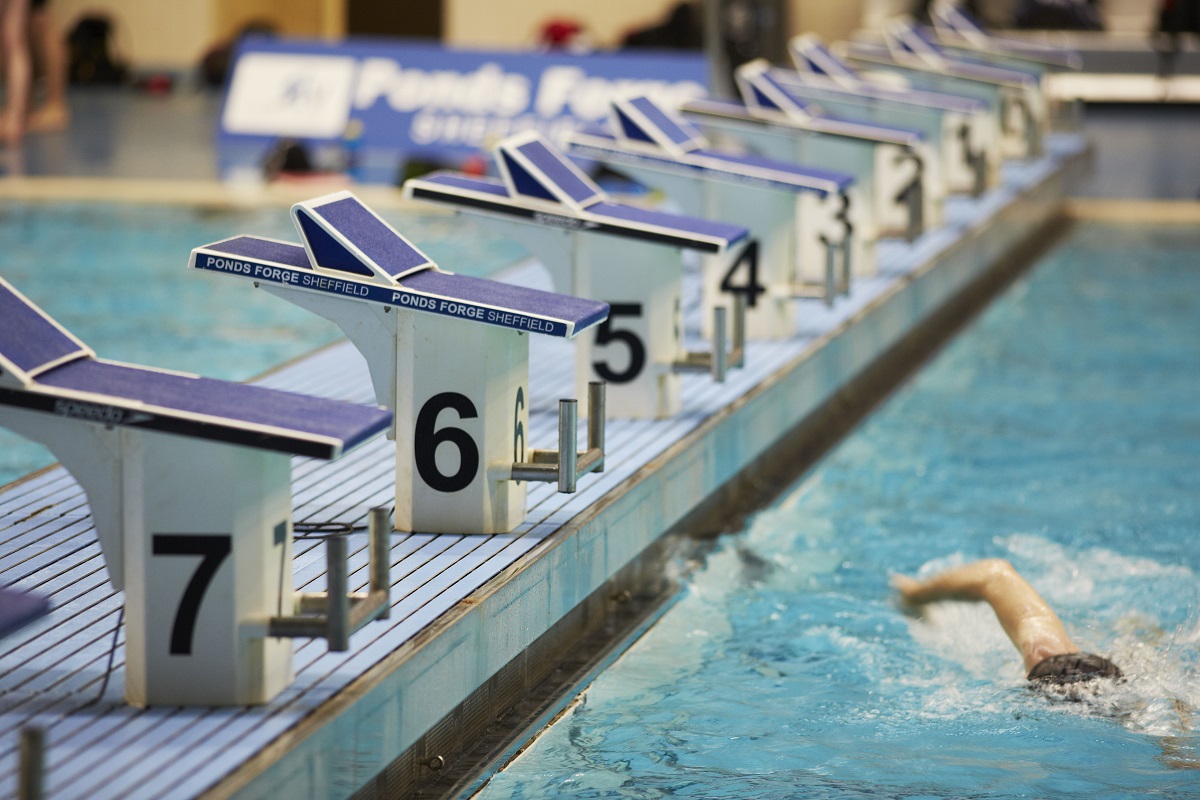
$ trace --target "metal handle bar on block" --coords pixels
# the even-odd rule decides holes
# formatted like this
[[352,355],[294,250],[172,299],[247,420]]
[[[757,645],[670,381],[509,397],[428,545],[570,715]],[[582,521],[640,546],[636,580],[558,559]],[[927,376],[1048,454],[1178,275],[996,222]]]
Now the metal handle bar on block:
[[390,591],[389,522],[387,508],[373,508],[369,515],[369,555],[370,585],[367,593],[349,593],[347,586],[347,542],[344,534],[326,537],[327,591],[323,593],[299,593],[298,615],[272,617],[269,622],[269,635],[279,637],[326,638],[330,651],[340,652],[348,650],[350,636],[370,621],[389,618],[390,612]]
[[924,189],[922,171],[919,169],[911,182],[904,187],[894,198],[897,203],[903,203],[907,210],[907,224],[905,234],[906,241],[912,242],[919,238],[924,229]]
[[713,350],[709,352],[688,352],[683,360],[675,362],[672,366],[674,372],[710,372],[716,382],[724,382],[729,368],[742,368],[745,362],[746,298],[741,294],[733,294],[732,346],[726,347],[729,340],[727,317],[727,309],[723,306],[714,306],[713,311]]
[[851,235],[847,234],[839,242],[833,242],[822,233],[820,240],[825,247],[825,275],[823,283],[801,282],[793,283],[791,293],[793,297],[822,299],[826,306],[832,306],[837,296],[849,294],[851,274]]
[[981,147],[977,150],[971,150],[970,126],[965,123],[959,127],[957,135],[963,149],[965,163],[972,175],[972,188],[970,196],[977,199],[986,191],[988,174],[988,161],[985,149]]
[[559,450],[532,450],[530,461],[512,463],[511,480],[557,482],[559,492],[570,493],[576,491],[577,478],[592,472],[603,472],[605,455],[605,382],[589,382],[588,389],[589,414],[588,419],[587,449],[581,453],[577,451],[578,402],[574,399],[561,399],[559,406]]
[[45,734],[41,727],[31,726],[21,729],[19,752],[19,766],[17,796],[18,800],[42,800],[45,796],[44,790],[45,780]]

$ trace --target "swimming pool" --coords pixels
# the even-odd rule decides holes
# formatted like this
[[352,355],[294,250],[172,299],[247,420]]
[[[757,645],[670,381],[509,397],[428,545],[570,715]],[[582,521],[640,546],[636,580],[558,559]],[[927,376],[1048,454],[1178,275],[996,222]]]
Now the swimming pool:
[[[249,291],[247,286],[185,269],[191,248],[243,232],[294,241],[298,238],[283,209],[81,202],[0,202],[0,273],[103,357],[242,382],[340,337],[335,325],[263,292]],[[467,236],[447,216],[383,210],[382,215],[447,270],[485,275],[525,257],[519,246],[480,232]],[[0,486],[54,461],[49,452],[0,428]]]
[[[1195,797],[1200,741],[1191,710],[1200,704],[1200,418],[1194,395],[1200,357],[1200,231],[1084,223],[797,485],[780,504],[759,514],[745,532],[724,538],[692,574],[677,605],[589,688],[559,720],[480,792],[479,797],[1059,797]],[[1111,654],[1130,678],[1118,691],[1091,704],[1053,704],[1027,691],[1018,657],[986,607],[947,603],[914,620],[899,612],[888,584],[890,572],[925,572],[984,555],[1007,557],[1041,590],[1083,648]]]

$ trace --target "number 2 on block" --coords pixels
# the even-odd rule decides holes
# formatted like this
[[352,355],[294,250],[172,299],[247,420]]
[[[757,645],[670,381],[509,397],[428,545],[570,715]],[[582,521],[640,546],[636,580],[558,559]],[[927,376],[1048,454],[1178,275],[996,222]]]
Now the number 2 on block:
[[221,564],[231,553],[232,536],[226,535],[173,534],[153,534],[152,539],[152,554],[156,556],[201,556],[200,562],[184,590],[172,627],[169,648],[169,655],[191,655],[193,651],[193,642],[196,623],[204,596]]

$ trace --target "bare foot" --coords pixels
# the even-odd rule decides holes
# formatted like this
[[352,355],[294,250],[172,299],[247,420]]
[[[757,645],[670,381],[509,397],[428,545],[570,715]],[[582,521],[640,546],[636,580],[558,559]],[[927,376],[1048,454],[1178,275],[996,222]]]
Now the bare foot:
[[9,119],[7,114],[0,115],[0,138],[7,148],[14,149],[20,146],[24,132],[19,124],[15,124]]
[[54,132],[66,129],[70,122],[70,110],[65,104],[54,104],[52,105],[45,105],[33,111],[29,116],[27,126],[28,132]]

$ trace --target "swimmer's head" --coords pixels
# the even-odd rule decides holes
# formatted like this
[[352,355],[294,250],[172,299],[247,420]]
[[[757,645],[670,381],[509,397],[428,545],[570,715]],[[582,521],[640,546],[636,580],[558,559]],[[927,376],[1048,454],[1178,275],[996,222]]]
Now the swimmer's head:
[[1110,659],[1094,654],[1082,652],[1052,656],[1037,664],[1027,675],[1032,687],[1052,698],[1073,701],[1080,701],[1094,697],[1097,691],[1106,683],[1114,683],[1123,677],[1122,671]]

